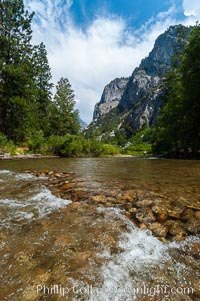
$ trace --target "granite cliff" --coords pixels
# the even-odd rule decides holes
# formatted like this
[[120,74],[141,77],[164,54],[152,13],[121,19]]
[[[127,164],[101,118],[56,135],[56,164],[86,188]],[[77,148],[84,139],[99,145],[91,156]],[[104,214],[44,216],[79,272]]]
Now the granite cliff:
[[100,102],[95,105],[92,123],[89,126],[87,130],[95,134],[96,130],[100,136],[105,135],[106,132],[114,135],[115,131],[119,131],[128,137],[138,130],[147,126],[151,126],[156,123],[159,112],[163,102],[162,98],[164,93],[163,83],[166,73],[170,70],[174,56],[178,56],[183,53],[183,50],[188,41],[191,28],[180,25],[175,26],[170,26],[168,30],[162,34],[157,38],[153,49],[146,58],[142,60],[138,68],[135,69],[129,78],[118,78],[112,81],[105,87]]
[[116,78],[116,79],[110,82],[104,89],[100,102],[95,105],[93,116],[93,120],[107,113],[112,109],[118,106],[128,82],[128,79],[130,78]]

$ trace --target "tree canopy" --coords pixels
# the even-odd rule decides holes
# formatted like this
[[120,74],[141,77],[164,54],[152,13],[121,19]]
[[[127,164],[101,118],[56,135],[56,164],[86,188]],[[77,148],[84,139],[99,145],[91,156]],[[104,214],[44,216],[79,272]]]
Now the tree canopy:
[[181,62],[179,66],[171,70],[167,76],[165,85],[166,89],[165,100],[165,104],[160,113],[158,124],[156,128],[154,140],[154,150],[159,153],[165,152],[172,155],[179,155],[182,153],[188,154],[189,153],[197,153],[200,149],[200,125],[199,121],[200,111],[200,25],[196,24],[191,33],[189,43],[186,47],[184,53],[181,58]]
[[57,91],[53,101],[52,94],[51,72],[47,57],[47,52],[44,44],[34,45],[31,43],[32,35],[31,24],[34,13],[30,13],[25,10],[23,0],[17,0],[13,1],[5,0],[1,3],[0,20],[0,115],[0,133],[4,135],[10,140],[12,139],[15,143],[28,141],[33,137],[41,136],[46,137],[54,134],[58,135],[73,134],[77,134],[79,130],[78,112],[74,108],[75,104],[74,93],[68,80],[63,78],[58,82]]
[[56,135],[63,136],[66,134],[78,134],[80,127],[79,117],[79,113],[75,108],[75,103],[76,105],[74,92],[68,79],[66,78],[61,78],[58,82],[57,86],[56,87],[56,93],[54,97],[54,100],[51,105],[51,125],[52,133]]

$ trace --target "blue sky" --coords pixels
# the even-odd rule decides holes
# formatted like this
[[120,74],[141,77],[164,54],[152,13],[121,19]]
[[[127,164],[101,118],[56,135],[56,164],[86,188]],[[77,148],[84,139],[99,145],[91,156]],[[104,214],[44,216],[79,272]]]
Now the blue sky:
[[108,83],[116,77],[129,76],[139,64],[142,58],[148,55],[151,50],[158,35],[162,33],[171,25],[182,23],[186,25],[193,25],[196,21],[200,19],[200,0],[85,0],[25,0],[25,4],[29,11],[35,11],[35,15],[32,26],[33,30],[33,42],[36,43],[44,42],[48,52],[48,57],[53,77],[52,80],[54,84],[62,77],[68,77],[76,94],[77,104],[82,119],[87,122],[91,121],[95,103],[99,101],[104,87]]
[[[157,14],[162,11],[167,11],[171,6],[173,2],[168,0],[106,0],[74,0],[71,8],[71,12],[73,15],[74,21],[84,27],[90,22],[93,21],[98,14],[111,15],[113,14],[113,17],[120,17],[126,19],[128,27],[139,28],[143,24],[149,19]],[[175,1],[178,8],[177,15],[183,16],[183,12],[182,1]]]

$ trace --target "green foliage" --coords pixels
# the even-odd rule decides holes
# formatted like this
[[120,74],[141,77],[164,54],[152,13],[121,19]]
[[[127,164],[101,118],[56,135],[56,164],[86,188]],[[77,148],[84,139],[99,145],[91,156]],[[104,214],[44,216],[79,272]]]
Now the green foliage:
[[103,144],[102,149],[102,154],[105,155],[116,155],[120,153],[119,148],[113,145],[107,144]]
[[41,153],[41,152],[45,145],[45,141],[43,132],[40,130],[41,131],[36,131],[32,133],[30,140],[28,142],[29,151],[31,151],[33,153]]
[[184,124],[183,132],[188,149],[189,148],[194,152],[200,151],[200,125],[199,121],[200,111],[200,103],[199,99],[200,95],[200,25],[197,24],[192,31],[189,45],[187,46],[185,55],[183,56],[182,63],[180,69],[182,75],[183,97],[183,103],[182,110],[183,114],[182,116]]
[[152,153],[152,149],[151,144],[139,143],[135,144],[128,145],[128,146],[123,148],[122,153],[125,154],[139,156],[144,156],[148,155]]
[[93,137],[96,139],[100,139],[102,143],[109,144],[115,144],[120,145],[124,143],[125,142],[125,138],[121,131],[119,130],[118,129],[118,125],[120,122],[120,120],[118,108],[113,108],[107,113],[103,115],[98,118],[97,123],[94,123],[88,127],[85,133],[86,137],[89,138]]
[[45,135],[49,134],[51,130],[49,127],[49,112],[51,104],[51,95],[52,97],[51,89],[53,85],[54,84],[50,83],[51,78],[51,74],[50,69],[47,58],[47,53],[45,47],[46,46],[42,43],[38,46],[34,46],[33,51],[33,58],[34,64],[33,75],[35,86],[35,90],[34,97],[35,107],[37,114],[37,116],[35,113],[34,120],[35,120],[37,124],[37,128],[42,129]]
[[[0,50],[0,122],[0,130],[10,139],[17,140],[16,134],[19,132],[19,127],[25,127],[26,113],[26,108],[28,101],[28,95],[33,85],[32,79],[29,72],[31,69],[31,62],[30,55],[32,47],[30,43],[31,35],[31,30],[30,25],[33,15],[34,14],[29,15],[24,9],[23,1],[17,0],[19,1],[3,1],[3,9],[2,13],[3,25],[0,30],[0,41],[1,45]],[[20,119],[22,114],[24,118]]]
[[31,26],[31,22],[34,14],[29,14],[24,8],[24,4],[23,0],[10,1],[6,0],[3,3],[2,17],[0,31],[0,131],[2,134],[0,137],[1,152],[15,152],[15,147],[11,139],[16,143],[27,143],[30,152],[35,153],[51,153],[63,156],[74,156],[91,155],[98,156],[103,153],[108,154],[116,153],[116,149],[112,146],[104,145],[95,139],[87,139],[81,136],[80,129],[79,113],[75,108],[75,96],[68,78],[61,78],[57,84],[56,91],[53,101],[51,99],[51,74],[47,58],[47,53],[44,44],[36,45],[31,44],[32,33]]
[[158,124],[154,131],[153,142],[153,148],[154,152],[174,156],[186,155],[190,153],[197,153],[200,149],[200,125],[199,121],[200,111],[200,104],[199,100],[200,90],[200,26],[197,24],[191,32],[190,41],[185,50],[185,54],[181,58],[180,66],[172,70],[168,75],[166,79],[166,86],[165,105],[160,113]]
[[92,139],[90,142],[90,155],[97,157],[101,155],[102,153],[102,143],[99,141],[95,139]]
[[12,155],[14,155],[16,152],[16,147],[13,142],[14,141],[8,140],[6,136],[0,133],[0,154],[9,153]]
[[82,142],[79,136],[75,136],[68,134],[64,135],[66,136],[58,136],[54,135],[49,137],[48,140],[48,142],[49,150],[55,154],[56,155],[68,157],[79,156],[83,155],[82,154],[83,147]]
[[[119,153],[118,145],[126,145],[122,151],[128,154],[138,154],[151,153],[151,143],[153,143],[153,151],[160,154],[177,155],[190,152],[198,153],[200,149],[200,124],[199,120],[200,112],[200,24],[196,25],[191,33],[189,44],[185,47],[186,28],[178,26],[179,42],[172,62],[173,70],[168,73],[164,84],[165,92],[164,105],[160,113],[157,126],[152,129],[144,129],[138,132],[131,137],[127,146],[124,133],[117,127],[122,121],[121,116],[118,108],[114,108],[107,114],[99,118],[94,128],[89,128],[84,137],[80,132],[79,114],[75,107],[75,96],[68,78],[61,78],[58,83],[53,101],[51,99],[51,74],[47,58],[47,52],[43,43],[33,46],[31,42],[32,35],[31,22],[34,14],[29,14],[24,8],[23,0],[4,0],[0,30],[0,143],[0,151],[14,154],[17,150],[14,144],[27,142],[31,152],[50,153],[63,156],[87,156],[114,155]],[[129,124],[122,128],[131,136],[133,132]]]
[[4,150],[5,153],[9,153],[11,155],[16,155],[16,146],[13,141],[9,140],[7,144],[5,145]]
[[129,140],[129,142],[130,142],[135,145],[139,144],[148,143],[151,141],[152,131],[152,129],[147,127],[147,128],[137,131]]
[[82,136],[72,135],[68,134],[64,136],[50,136],[47,143],[49,152],[53,153],[53,154],[65,157],[72,157],[93,156],[110,155],[114,155],[119,153],[119,149],[115,146],[106,144],[104,144],[94,139],[90,140],[86,139]]
[[24,8],[23,0],[10,1],[4,0],[2,7],[2,25],[0,28],[0,112],[0,131],[5,134],[7,138],[15,141],[16,143],[26,141],[33,130],[38,130],[42,129],[46,134],[48,130],[47,127],[48,124],[47,115],[51,95],[50,90],[52,86],[49,82],[51,77],[50,70],[47,59],[47,55],[44,44],[35,47],[31,43],[32,34],[31,27],[31,22],[34,14],[29,14]]
[[79,136],[76,136],[68,134],[64,136],[50,136],[48,140],[48,143],[51,151],[55,154],[60,156],[69,157],[73,157],[82,156],[83,146],[83,144]]
[[100,135],[101,139],[101,142],[106,144],[119,145],[119,146],[125,144],[127,140],[121,131],[117,129],[113,129],[110,133],[110,131],[104,133]]
[[132,145],[125,147],[123,151],[124,154],[134,155],[143,156],[148,154],[148,155],[152,153],[152,149],[150,144],[145,144],[139,143],[141,144]]
[[51,103],[50,118],[51,130],[53,135],[58,135],[63,136],[67,134],[73,134],[75,135],[79,133],[80,127],[79,114],[77,110],[75,110],[75,103],[76,105],[74,91],[72,90],[71,85],[68,79],[64,78],[61,78],[58,83],[56,87],[57,88],[56,93],[54,97],[54,102]]
[[68,134],[64,136],[63,137],[62,142],[58,151],[58,154],[62,156],[71,157],[81,156],[82,152],[82,144],[78,136],[73,136],[69,134]]
[[6,136],[2,134],[0,134],[0,147],[2,147],[2,148],[6,145],[8,141]]
[[122,151],[122,153],[131,155],[142,156],[149,154],[148,155],[152,153],[152,148],[151,144],[152,136],[152,129],[150,128],[146,128],[141,130],[140,130],[133,135],[126,144]]

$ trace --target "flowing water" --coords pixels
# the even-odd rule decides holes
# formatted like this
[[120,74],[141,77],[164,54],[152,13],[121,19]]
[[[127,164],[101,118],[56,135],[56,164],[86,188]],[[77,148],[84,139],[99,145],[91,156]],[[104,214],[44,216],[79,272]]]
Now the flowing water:
[[101,204],[84,202],[80,203],[56,196],[44,185],[46,179],[23,173],[25,169],[40,170],[44,169],[73,172],[78,178],[84,178],[86,189],[91,190],[125,190],[138,189],[144,191],[152,191],[175,199],[184,198],[190,203],[200,207],[200,161],[155,160],[126,158],[99,158],[97,159],[47,159],[0,161],[0,281],[1,285],[0,300],[22,301],[27,300],[88,300],[92,301],[165,300],[200,300],[200,265],[199,248],[200,238],[196,236],[191,236],[183,242],[177,243],[173,242],[164,244],[152,235],[149,230],[141,230],[135,227],[120,208],[116,206],[105,207]]

